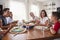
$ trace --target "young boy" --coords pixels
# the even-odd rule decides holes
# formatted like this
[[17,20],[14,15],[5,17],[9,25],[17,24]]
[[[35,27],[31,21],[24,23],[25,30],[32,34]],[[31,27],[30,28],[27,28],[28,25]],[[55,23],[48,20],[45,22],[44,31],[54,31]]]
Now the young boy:
[[50,27],[50,30],[52,34],[54,34],[58,33],[60,26],[60,22],[59,21],[60,17],[60,13],[56,12],[52,12],[51,20],[54,24],[54,26]]

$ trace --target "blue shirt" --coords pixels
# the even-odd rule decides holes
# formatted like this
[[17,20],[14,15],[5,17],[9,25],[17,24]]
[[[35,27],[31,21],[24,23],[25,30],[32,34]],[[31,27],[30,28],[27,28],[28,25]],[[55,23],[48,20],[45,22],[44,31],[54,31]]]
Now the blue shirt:
[[3,26],[7,25],[7,21],[5,17],[1,15],[0,16],[1,21],[2,19],[2,24]]

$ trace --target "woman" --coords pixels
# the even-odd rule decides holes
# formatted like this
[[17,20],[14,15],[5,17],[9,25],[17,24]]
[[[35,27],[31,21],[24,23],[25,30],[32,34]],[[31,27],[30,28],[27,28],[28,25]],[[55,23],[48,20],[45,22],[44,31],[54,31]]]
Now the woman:
[[43,26],[48,26],[49,22],[49,17],[48,19],[47,14],[45,10],[42,10],[40,14],[40,21],[38,25]]

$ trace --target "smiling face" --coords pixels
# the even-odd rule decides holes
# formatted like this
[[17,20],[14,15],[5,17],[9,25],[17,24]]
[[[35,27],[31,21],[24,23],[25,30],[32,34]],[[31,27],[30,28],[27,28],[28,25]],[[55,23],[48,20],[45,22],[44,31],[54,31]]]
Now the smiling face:
[[42,10],[40,14],[40,16],[41,18],[46,17],[47,17],[47,14],[45,10]]
[[3,16],[7,17],[9,13],[9,10],[6,10],[3,15]]
[[51,21],[54,22],[55,18],[52,14],[51,17]]
[[43,12],[41,12],[41,16],[42,18],[45,17],[45,13]]
[[30,16],[33,17],[34,17],[34,16],[33,12],[30,12]]

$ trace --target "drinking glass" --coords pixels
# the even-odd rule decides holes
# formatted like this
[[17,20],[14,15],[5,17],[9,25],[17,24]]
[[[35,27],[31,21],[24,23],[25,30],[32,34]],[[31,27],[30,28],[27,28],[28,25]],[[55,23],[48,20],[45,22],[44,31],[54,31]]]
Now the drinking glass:
[[45,35],[45,31],[44,33],[45,29],[43,25],[42,28],[43,29],[41,29],[43,34],[43,38]]

